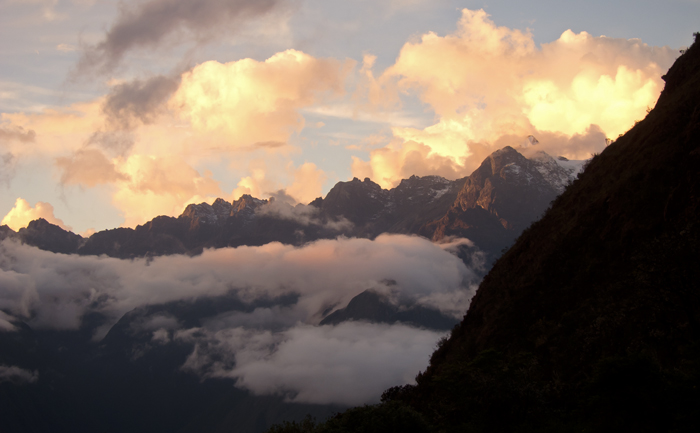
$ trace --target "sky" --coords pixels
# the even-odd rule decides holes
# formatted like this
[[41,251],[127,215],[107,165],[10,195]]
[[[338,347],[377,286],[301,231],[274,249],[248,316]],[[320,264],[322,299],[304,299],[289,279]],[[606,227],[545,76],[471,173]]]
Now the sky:
[[133,227],[160,215],[178,216],[187,204],[223,198],[231,201],[246,193],[264,199],[281,189],[302,204],[324,195],[336,182],[368,177],[388,189],[410,175],[439,175],[452,179],[469,175],[488,154],[506,145],[523,146],[533,134],[547,153],[584,160],[628,129],[652,108],[663,86],[662,76],[699,29],[700,0],[568,1],[336,0],[0,0],[0,217],[16,231],[38,216],[81,234],[120,226]]

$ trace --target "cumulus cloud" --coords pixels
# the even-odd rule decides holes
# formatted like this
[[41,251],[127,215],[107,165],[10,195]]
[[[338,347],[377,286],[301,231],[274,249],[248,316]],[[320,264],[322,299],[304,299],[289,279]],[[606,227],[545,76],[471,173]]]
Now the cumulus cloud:
[[244,59],[224,64],[214,61],[206,62],[183,74],[181,84],[171,101],[171,107],[184,119],[188,120],[196,130],[206,132],[217,132],[225,135],[232,145],[239,147],[261,146],[268,147],[270,143],[285,142],[293,132],[301,130],[304,125],[304,118],[299,114],[298,109],[320,102],[325,95],[336,96],[343,95],[345,78],[355,64],[350,59],[343,62],[333,59],[318,59],[297,50],[288,50],[277,54],[262,62],[251,59]]
[[0,224],[7,225],[15,231],[27,226],[29,222],[37,219],[42,218],[53,224],[57,225],[67,230],[71,230],[71,228],[63,223],[63,221],[55,217],[53,206],[49,203],[43,202],[39,202],[33,207],[25,200],[21,198],[17,198],[14,206],[2,220]]
[[[289,160],[289,137],[304,127],[305,121],[299,109],[344,95],[346,79],[355,64],[352,60],[318,59],[299,51],[289,50],[277,54],[264,61],[244,59],[229,63],[207,62],[177,76],[158,76],[114,84],[107,95],[93,101],[32,114],[16,113],[2,115],[4,121],[14,129],[3,128],[4,135],[13,139],[13,146],[5,157],[3,175],[10,175],[18,151],[53,159],[62,186],[77,186],[88,188],[107,186],[106,191],[112,195],[112,203],[125,218],[124,227],[142,224],[157,215],[179,215],[187,204],[226,196],[207,170],[198,171],[193,166],[235,156],[235,163],[250,167],[236,167],[242,172],[231,198],[247,194],[261,198],[282,188],[298,202],[308,202],[321,195],[327,175],[314,164],[306,161],[297,166]],[[19,139],[28,140],[34,137],[34,130],[41,131],[41,136],[29,153],[19,147]]]
[[280,0],[192,0],[184,2],[179,0],[148,0],[134,5],[121,4],[120,15],[107,31],[104,40],[94,45],[85,47],[77,66],[77,73],[93,72],[106,73],[116,68],[130,51],[141,49],[152,49],[171,42],[171,38],[186,35],[193,37],[200,43],[222,33],[230,33],[249,20],[270,14],[286,4]]
[[[599,151],[605,146],[605,136],[614,138],[645,116],[646,107],[653,106],[663,86],[661,76],[678,56],[674,49],[648,46],[637,39],[626,40],[592,36],[585,32],[577,34],[568,30],[556,41],[537,47],[530,32],[496,26],[485,12],[464,9],[455,34],[440,36],[432,32],[424,35],[418,41],[405,43],[395,63],[376,80],[377,84],[395,83],[399,92],[415,93],[437,114],[438,122],[428,128],[394,127],[391,132],[399,141],[371,153],[369,161],[356,160],[353,165],[354,175],[369,173],[384,186],[391,186],[413,169],[421,172],[470,174],[487,154],[500,147],[505,141],[519,143],[533,134],[548,151],[574,159],[584,159],[590,156],[590,150]],[[418,148],[417,142],[429,148]]]
[[195,348],[183,368],[207,377],[224,377],[237,379],[237,385],[250,390],[255,394],[276,394],[285,396],[288,401],[303,403],[354,405],[378,402],[380,394],[389,387],[412,382],[417,373],[426,365],[442,333],[400,325],[385,325],[356,322],[349,322],[334,326],[318,326],[300,325],[279,333],[241,328],[225,329],[214,333],[199,329],[178,332],[176,338],[194,343]]
[[31,371],[23,369],[19,367],[15,366],[0,365],[0,383],[5,382],[11,382],[16,384],[29,383],[33,383],[37,381],[39,377],[39,373],[36,371]]

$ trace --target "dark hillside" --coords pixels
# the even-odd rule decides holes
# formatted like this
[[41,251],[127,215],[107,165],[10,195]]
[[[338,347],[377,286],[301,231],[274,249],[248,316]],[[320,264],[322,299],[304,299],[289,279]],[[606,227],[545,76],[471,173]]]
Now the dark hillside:
[[700,424],[700,93],[700,34],[695,34],[695,42],[665,75],[666,87],[650,114],[591,161],[584,173],[553,204],[542,219],[527,229],[484,279],[464,319],[434,353],[427,371],[417,377],[418,385],[393,388],[384,393],[382,405],[355,409],[318,426],[288,424],[276,431],[357,432],[358,418],[397,417],[401,411],[416,420],[416,431],[459,431],[488,432],[538,431],[623,432],[697,431]]
[[549,373],[565,380],[580,380],[589,373],[593,362],[601,357],[643,352],[665,367],[679,369],[684,362],[688,344],[700,338],[700,270],[698,205],[700,200],[700,44],[696,42],[665,76],[668,84],[655,107],[646,118],[594,159],[576,182],[554,202],[552,209],[539,221],[526,230],[516,243],[497,263],[482,284],[464,320],[451,339],[435,357],[433,369],[454,356],[473,356],[486,349],[495,348],[509,355],[524,351],[537,353],[539,360],[547,364]]

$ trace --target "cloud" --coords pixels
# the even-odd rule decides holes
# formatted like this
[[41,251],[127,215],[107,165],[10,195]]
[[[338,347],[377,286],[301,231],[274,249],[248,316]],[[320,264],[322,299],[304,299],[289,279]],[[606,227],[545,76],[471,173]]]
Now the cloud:
[[56,50],[60,51],[61,52],[70,52],[77,51],[78,48],[76,46],[69,44],[61,43],[56,46]]
[[[358,322],[349,322],[334,326],[319,326],[300,325],[279,333],[239,328],[228,329],[211,333],[199,329],[179,332],[176,338],[197,344],[183,368],[206,377],[225,377],[237,379],[236,385],[259,395],[276,394],[285,396],[287,400],[298,403],[356,405],[378,402],[380,394],[389,387],[413,382],[415,376],[427,363],[442,333],[399,325],[383,325]],[[208,337],[202,340],[202,332]]]
[[[374,240],[354,239],[320,240],[302,247],[273,243],[258,247],[244,247],[209,250],[197,257],[171,256],[125,261],[111,258],[54,254],[8,240],[0,242],[0,265],[5,286],[17,288],[0,294],[1,307],[10,314],[22,316],[33,326],[75,329],[86,312],[97,311],[116,319],[131,309],[141,306],[203,296],[218,296],[234,291],[245,303],[260,298],[294,294],[302,295],[294,307],[297,320],[311,324],[319,323],[328,307],[346,305],[352,297],[368,289],[382,288],[381,281],[394,280],[402,302],[431,305],[457,318],[466,311],[477,276],[456,257],[423,238],[398,235],[381,235]],[[433,296],[438,292],[463,294],[461,301],[436,305]]]
[[61,171],[61,175],[60,180],[62,185],[83,185],[89,187],[93,187],[100,184],[108,184],[120,181],[126,181],[128,178],[123,174],[117,171],[114,162],[109,160],[103,153],[96,149],[87,148],[80,150],[69,156],[56,158],[55,164]]
[[182,37],[186,35],[200,43],[223,33],[232,33],[247,21],[270,14],[282,8],[287,2],[279,0],[192,0],[183,2],[179,0],[148,0],[131,6],[122,3],[119,17],[107,31],[105,39],[94,45],[85,47],[77,66],[77,73],[97,72],[107,73],[119,66],[124,57],[131,51],[141,49],[151,49],[163,46],[174,38]]
[[181,84],[171,101],[171,108],[191,124],[196,131],[222,133],[234,147],[268,146],[270,142],[285,142],[293,132],[299,132],[304,127],[304,118],[297,112],[301,108],[312,105],[328,97],[341,96],[344,92],[344,80],[354,65],[354,61],[348,60],[343,62],[333,59],[318,59],[297,50],[289,50],[275,54],[263,62],[250,59],[244,59],[224,64],[214,61],[202,63],[183,75]]
[[202,175],[179,156],[132,155],[117,164],[118,175],[122,177],[118,183],[112,199],[115,206],[123,212],[125,219],[123,226],[132,227],[150,220],[156,215],[164,215],[175,216],[180,214],[188,203],[207,201],[221,195],[219,183],[213,179],[211,172],[206,172]]
[[169,77],[161,75],[157,75],[144,80],[136,80],[114,86],[105,99],[103,109],[108,124],[121,129],[130,129],[140,122],[144,124],[153,123],[157,115],[165,110],[164,104],[178,88],[180,81],[179,77]]
[[36,371],[31,371],[27,370],[14,366],[0,365],[0,383],[5,382],[11,382],[16,384],[27,383],[33,383],[37,381],[39,377],[39,373]]
[[35,142],[36,134],[34,130],[24,128],[19,126],[10,125],[8,126],[0,126],[0,150],[4,148],[11,150],[0,154],[0,183],[4,184],[8,187],[14,177],[18,160],[17,155],[18,149],[13,149],[13,144],[19,143],[21,148],[25,144]]
[[351,229],[354,224],[342,216],[339,220],[323,221],[319,215],[319,209],[314,206],[299,203],[292,197],[287,194],[285,190],[280,190],[270,195],[270,200],[267,204],[256,209],[257,214],[263,216],[269,216],[277,219],[294,221],[304,226],[315,225],[324,227],[331,230],[342,232]]
[[12,316],[8,315],[2,311],[0,311],[0,332],[9,332],[14,331],[17,329],[13,323],[16,319]]
[[64,222],[54,216],[54,209],[51,204],[44,202],[39,202],[33,207],[25,200],[21,198],[17,198],[14,206],[2,220],[0,224],[7,225],[15,231],[27,226],[29,222],[37,219],[42,218],[51,223],[59,226],[67,230],[71,230],[71,228],[63,223]]
[[413,140],[404,142],[396,138],[387,146],[370,151],[370,160],[366,161],[354,156],[351,168],[354,176],[360,178],[370,178],[384,188],[390,188],[395,186],[402,180],[414,175],[420,176],[437,175],[450,179],[455,179],[472,174],[467,169],[450,158],[433,152],[430,146]]
[[315,164],[306,162],[297,168],[291,161],[285,163],[279,158],[268,157],[263,159],[256,159],[250,162],[248,170],[251,174],[242,178],[238,183],[231,195],[234,200],[244,194],[248,194],[258,198],[276,195],[275,191],[284,190],[285,196],[297,203],[308,203],[322,195],[322,189],[327,177],[323,171],[317,168]]
[[8,187],[10,186],[11,181],[14,177],[16,170],[17,158],[10,152],[6,152],[8,153],[0,154],[0,182]]
[[439,246],[423,238],[399,235],[381,235],[374,240],[348,239],[322,240],[300,247],[272,243],[263,246],[205,250],[199,257],[172,256],[130,260],[49,253],[8,239],[0,243],[0,309],[38,329],[78,329],[85,314],[96,311],[108,317],[108,325],[94,331],[99,340],[120,317],[135,308],[175,301],[192,301],[220,297],[233,298],[245,304],[264,301],[259,308],[225,311],[204,320],[198,327],[190,328],[166,310],[156,310],[132,322],[132,332],[144,332],[152,350],[173,341],[190,343],[193,349],[182,368],[203,377],[236,377],[238,385],[258,394],[280,394],[296,402],[355,404],[374,402],[384,388],[412,381],[429,356],[441,334],[397,324],[344,323],[337,326],[316,326],[332,310],[345,307],[352,298],[368,289],[384,293],[400,306],[421,305],[434,308],[456,318],[463,316],[476,289],[478,276],[451,252],[469,241],[459,240]]
[[11,128],[4,127],[0,127],[0,143],[7,141],[15,140],[24,143],[35,142],[36,134],[34,130],[26,130],[21,127],[16,126]]
[[[416,41],[404,44],[396,61],[375,81],[382,86],[395,85],[399,92],[415,94],[435,112],[438,122],[426,128],[398,127],[391,128],[396,140],[384,149],[371,152],[369,161],[354,161],[352,174],[369,173],[384,186],[393,186],[401,178],[415,169],[436,174],[453,171],[458,175],[469,175],[486,155],[499,148],[504,141],[522,142],[530,135],[535,135],[543,146],[555,154],[577,159],[588,158],[591,150],[600,151],[605,145],[605,136],[614,138],[645,116],[647,107],[653,106],[663,86],[661,76],[678,56],[676,50],[648,46],[637,39],[626,40],[592,36],[585,32],[577,34],[567,29],[556,41],[537,47],[530,32],[496,26],[484,11],[464,9],[456,31],[446,36],[428,33]],[[417,149],[416,142],[430,148]],[[432,157],[429,163],[420,160]],[[451,163],[444,163],[444,158],[449,158]],[[421,158],[407,158],[419,154]]]

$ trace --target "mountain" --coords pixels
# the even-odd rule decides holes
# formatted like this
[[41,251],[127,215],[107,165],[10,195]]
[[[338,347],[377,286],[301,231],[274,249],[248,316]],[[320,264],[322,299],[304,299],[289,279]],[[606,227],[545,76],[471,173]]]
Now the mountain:
[[539,217],[549,204],[578,173],[584,161],[568,161],[561,157],[555,159],[543,152],[529,151],[529,160],[510,146],[491,154],[471,176],[453,181],[436,176],[412,177],[402,180],[397,187],[386,190],[369,179],[338,182],[324,198],[319,197],[308,205],[299,204],[293,205],[283,199],[261,200],[246,194],[231,203],[219,198],[213,203],[190,204],[179,217],[158,216],[144,225],[100,231],[85,239],[39,218],[17,233],[3,226],[0,237],[15,237],[27,244],[53,252],[128,258],[177,254],[195,255],[207,248],[237,247],[242,245],[257,246],[273,242],[298,245],[320,239],[331,239],[339,236],[373,238],[383,233],[416,234],[438,241],[453,237],[471,238],[477,248],[485,252],[490,263],[513,241],[526,226]]
[[393,324],[399,322],[421,328],[450,331],[458,322],[437,310],[418,305],[404,306],[395,305],[385,296],[371,290],[367,290],[352,298],[346,307],[336,310],[324,318],[318,325],[335,325],[347,321],[366,321],[374,323],[382,323]]
[[[522,432],[584,431],[695,432],[700,421],[700,225],[700,35],[695,33],[695,42],[664,76],[666,85],[650,114],[593,159],[582,174],[555,201],[542,218],[525,230],[513,246],[499,259],[482,282],[464,318],[432,355],[428,369],[417,376],[417,385],[388,389],[381,405],[352,409],[318,426],[310,420],[273,428],[271,432],[421,431]],[[464,188],[481,196],[486,184],[477,182]],[[507,207],[494,211],[508,219]],[[488,175],[494,170],[481,166]]]
[[564,187],[578,173],[576,169],[568,171],[544,152],[537,152],[534,159],[528,159],[511,147],[506,147],[491,154],[472,175],[468,177],[453,203],[443,217],[423,227],[422,233],[437,241],[451,236],[465,237],[471,240],[482,249],[493,254],[510,245],[526,227],[541,216],[554,198],[562,192]]

